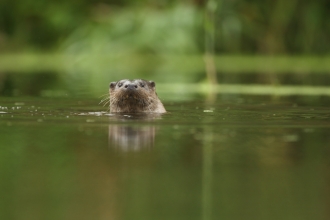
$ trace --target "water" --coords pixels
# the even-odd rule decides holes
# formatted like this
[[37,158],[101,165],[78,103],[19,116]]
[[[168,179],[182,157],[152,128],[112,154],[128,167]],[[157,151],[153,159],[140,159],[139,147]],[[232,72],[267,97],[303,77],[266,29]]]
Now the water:
[[328,109],[329,99],[325,97],[295,97],[223,96],[214,101],[207,101],[202,97],[197,97],[191,101],[177,101],[164,103],[169,113],[162,115],[111,115],[94,99],[67,98],[63,99],[39,98],[0,98],[0,219],[147,219],[203,219],[329,219],[328,207],[330,200],[329,180],[330,114]]

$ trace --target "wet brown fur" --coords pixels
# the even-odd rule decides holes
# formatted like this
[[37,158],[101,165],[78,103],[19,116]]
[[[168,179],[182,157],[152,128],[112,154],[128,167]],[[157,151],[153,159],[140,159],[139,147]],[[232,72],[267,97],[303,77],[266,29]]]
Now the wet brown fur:
[[124,112],[131,113],[165,113],[166,111],[163,105],[159,99],[155,90],[155,83],[152,81],[148,81],[140,79],[136,79],[132,80],[125,79],[115,82],[111,82],[109,90],[110,98],[110,112],[113,113],[126,113]]

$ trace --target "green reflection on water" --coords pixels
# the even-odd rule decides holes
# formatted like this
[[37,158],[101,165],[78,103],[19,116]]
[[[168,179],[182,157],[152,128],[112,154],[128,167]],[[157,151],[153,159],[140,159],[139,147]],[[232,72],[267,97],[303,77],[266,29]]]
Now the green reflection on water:
[[[1,108],[6,107],[0,115],[0,195],[0,219],[7,219],[269,219],[323,219],[327,217],[326,209],[329,199],[328,181],[329,115],[327,108],[316,104],[308,98],[273,100],[268,97],[250,97],[236,98],[232,96],[229,100],[223,99],[213,103],[207,103],[201,99],[190,102],[164,103],[170,113],[157,117],[146,118],[109,115],[93,100],[31,98],[22,103],[19,99],[1,99]],[[136,147],[127,149],[126,142]]]
[[212,145],[213,139],[213,131],[206,127],[204,131],[203,155],[203,166],[202,187],[202,218],[203,220],[207,220],[212,219],[212,181],[213,169],[212,165],[213,149]]

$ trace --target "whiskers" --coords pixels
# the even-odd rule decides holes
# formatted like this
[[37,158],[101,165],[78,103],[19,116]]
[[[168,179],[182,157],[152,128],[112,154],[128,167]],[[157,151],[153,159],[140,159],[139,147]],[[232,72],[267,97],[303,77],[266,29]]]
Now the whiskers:
[[[110,104],[110,95],[109,94],[105,94],[101,96],[99,97],[102,98],[100,97],[104,97],[102,100],[101,100],[99,104],[102,104],[103,106],[103,107]],[[105,97],[104,96],[107,96]]]

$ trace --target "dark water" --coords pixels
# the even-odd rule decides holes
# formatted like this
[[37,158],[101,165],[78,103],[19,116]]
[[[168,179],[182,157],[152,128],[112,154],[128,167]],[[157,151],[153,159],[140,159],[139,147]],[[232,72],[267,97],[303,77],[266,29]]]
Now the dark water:
[[327,98],[312,98],[308,97],[274,98],[253,96],[247,97],[221,99],[211,102],[200,98],[187,102],[181,101],[164,103],[169,113],[162,115],[111,115],[94,99],[0,98],[0,219],[141,219],[145,220],[164,219],[192,220],[227,219],[330,219],[330,189],[330,171],[329,166],[330,154],[330,115]]

